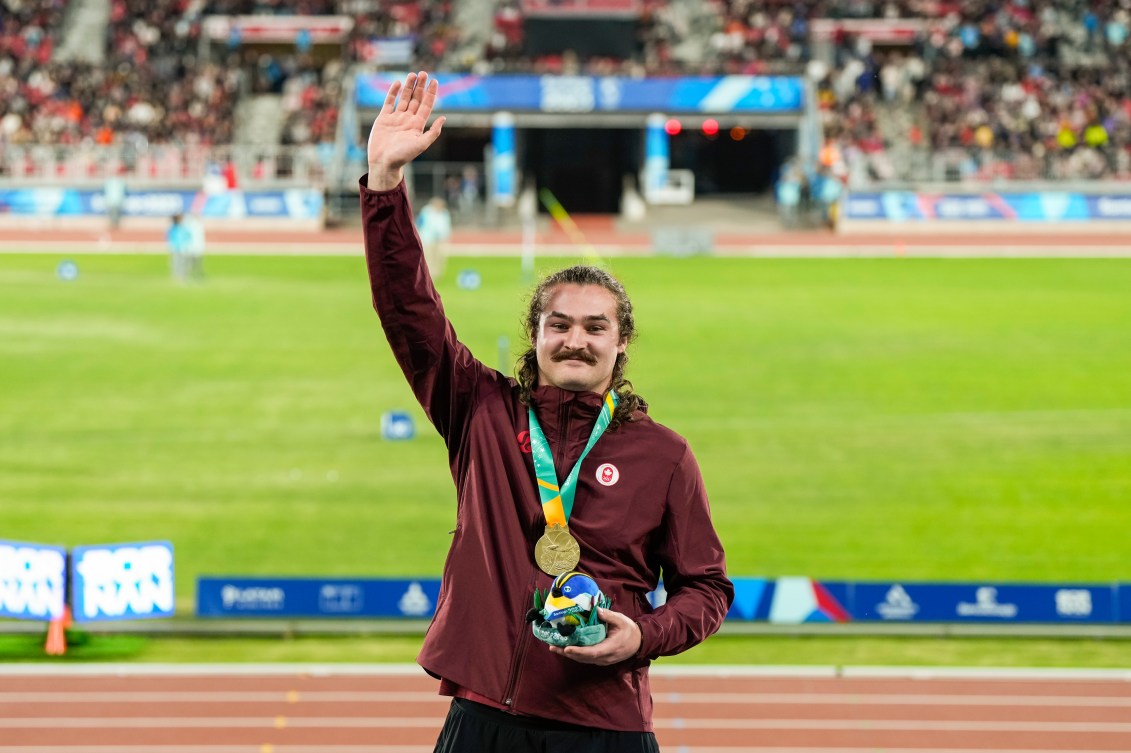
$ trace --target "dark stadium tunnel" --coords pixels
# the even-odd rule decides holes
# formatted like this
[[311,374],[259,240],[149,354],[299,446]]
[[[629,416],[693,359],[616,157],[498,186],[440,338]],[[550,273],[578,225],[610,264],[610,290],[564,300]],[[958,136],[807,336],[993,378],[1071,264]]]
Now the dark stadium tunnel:
[[623,176],[639,174],[643,158],[643,130],[630,128],[610,129],[586,128],[564,129],[535,129],[523,130],[521,136],[524,152],[519,161],[527,174],[533,176],[539,189],[547,187],[570,213],[615,213],[619,211],[623,185]]
[[796,150],[796,132],[792,130],[745,130],[740,139],[731,138],[729,129],[724,126],[714,137],[708,137],[696,129],[685,127],[684,131],[671,139],[671,169],[691,169],[696,175],[696,195],[743,193],[762,193],[772,190],[779,168],[786,158]]

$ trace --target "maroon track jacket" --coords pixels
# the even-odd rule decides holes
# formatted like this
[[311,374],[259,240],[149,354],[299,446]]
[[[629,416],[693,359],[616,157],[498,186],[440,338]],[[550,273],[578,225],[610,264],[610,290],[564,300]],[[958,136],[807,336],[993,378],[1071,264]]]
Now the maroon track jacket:
[[[733,599],[733,586],[726,576],[723,548],[710,520],[707,496],[698,466],[685,440],[643,414],[600,437],[581,467],[569,529],[582,548],[579,569],[590,574],[612,599],[612,608],[637,620],[644,638],[638,657],[607,667],[581,664],[556,655],[534,637],[526,618],[535,588],[547,588],[552,579],[537,568],[532,552],[546,525],[535,482],[526,406],[519,401],[516,382],[477,360],[457,338],[428,273],[404,185],[387,192],[370,191],[363,176],[360,182],[366,257],[374,305],[395,356],[428,417],[445,440],[457,493],[456,529],[445,565],[436,612],[417,660],[425,670],[520,713],[609,730],[652,731],[652,711],[647,665],[655,657],[680,653],[718,630]],[[602,396],[543,386],[534,389],[535,408],[551,448],[559,478],[565,478],[582,452],[601,407]],[[663,573],[667,604],[653,611],[646,599]],[[620,476],[611,487],[598,482],[597,469],[606,463],[615,466]]]

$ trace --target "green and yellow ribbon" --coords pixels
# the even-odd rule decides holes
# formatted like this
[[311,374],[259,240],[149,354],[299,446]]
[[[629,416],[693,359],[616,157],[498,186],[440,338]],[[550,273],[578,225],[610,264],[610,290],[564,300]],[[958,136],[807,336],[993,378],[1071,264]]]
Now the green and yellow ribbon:
[[616,393],[610,390],[605,396],[603,405],[586,446],[564,482],[559,485],[549,444],[532,407],[528,407],[532,453],[537,479],[537,486],[547,525],[559,525],[567,527],[574,503],[578,476],[582,462],[610,423],[618,401]]

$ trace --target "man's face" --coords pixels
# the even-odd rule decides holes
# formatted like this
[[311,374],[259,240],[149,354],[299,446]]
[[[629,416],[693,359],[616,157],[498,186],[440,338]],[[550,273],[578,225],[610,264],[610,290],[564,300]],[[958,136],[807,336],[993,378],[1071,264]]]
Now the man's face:
[[627,344],[620,336],[616,313],[616,303],[612,293],[598,285],[581,285],[566,283],[553,287],[541,316],[534,344],[537,357],[540,385],[552,385],[567,390],[603,393],[608,390],[617,355],[624,352]]

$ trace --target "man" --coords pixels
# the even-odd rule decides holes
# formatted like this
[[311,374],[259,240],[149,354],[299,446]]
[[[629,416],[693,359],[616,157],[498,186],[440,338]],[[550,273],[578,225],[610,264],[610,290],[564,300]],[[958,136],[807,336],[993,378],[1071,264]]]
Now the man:
[[117,230],[120,225],[126,197],[126,182],[119,174],[115,173],[107,178],[104,185],[103,194],[105,210],[111,230]]
[[206,247],[206,236],[204,226],[202,221],[195,211],[191,211],[181,219],[187,233],[187,241],[185,245],[186,273],[188,278],[197,281],[202,281],[204,277],[203,260]]
[[427,264],[433,280],[439,280],[443,273],[446,254],[446,244],[451,237],[452,229],[451,215],[443,198],[437,196],[432,198],[420,212],[417,218],[417,229],[422,243]]
[[[701,474],[684,439],[652,421],[624,375],[628,345],[636,333],[631,304],[620,283],[601,269],[576,266],[549,277],[534,293],[526,321],[530,344],[515,381],[482,364],[459,342],[429,277],[403,183],[403,167],[439,138],[443,117],[424,131],[438,88],[422,71],[392,85],[368,139],[369,173],[360,180],[366,254],[374,305],[392,349],[418,400],[446,443],[458,498],[455,529],[435,613],[418,660],[454,701],[435,750],[444,752],[556,750],[617,752],[656,750],[647,669],[651,659],[684,651],[718,630],[733,598],[720,542],[712,526]],[[536,588],[546,589],[560,566],[586,571],[612,599],[612,608],[598,611],[609,633],[594,646],[551,647],[537,641],[526,618]],[[663,573],[668,602],[653,611],[646,598]],[[559,562],[566,535],[576,546],[576,564]],[[538,489],[551,489],[543,502]]]
[[170,254],[170,265],[173,279],[178,282],[184,282],[188,275],[188,263],[187,258],[188,248],[191,241],[191,233],[184,223],[182,214],[176,214],[171,217],[171,222],[166,234],[166,241]]

